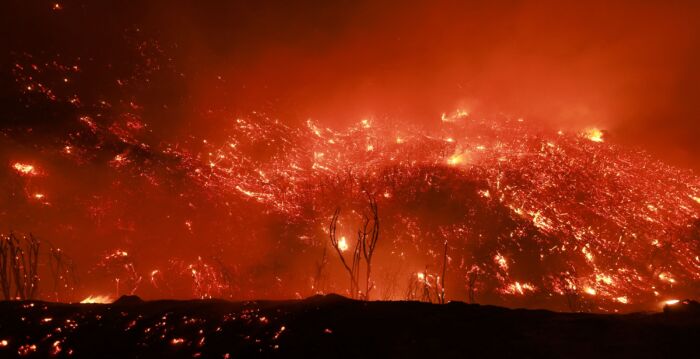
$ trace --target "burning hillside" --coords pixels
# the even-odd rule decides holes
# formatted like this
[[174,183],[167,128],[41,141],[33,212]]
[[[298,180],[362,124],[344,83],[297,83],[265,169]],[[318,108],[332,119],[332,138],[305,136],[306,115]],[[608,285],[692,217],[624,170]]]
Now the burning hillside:
[[[5,138],[5,148],[28,148],[25,152],[6,159],[5,182],[14,190],[4,215],[7,223],[26,223],[25,228],[61,244],[82,236],[109,237],[111,241],[84,243],[105,256],[81,259],[85,272],[115,285],[98,289],[108,293],[146,293],[153,296],[290,296],[329,291],[344,291],[334,273],[324,287],[312,288],[314,266],[327,242],[327,226],[334,209],[343,208],[340,233],[351,239],[367,194],[375,197],[381,211],[382,230],[375,290],[382,299],[403,299],[412,275],[432,287],[440,271],[444,242],[447,249],[446,287],[449,299],[467,299],[495,303],[589,310],[650,308],[663,301],[690,295],[697,287],[700,273],[699,240],[700,180],[690,172],[668,166],[639,151],[616,146],[597,130],[575,132],[550,130],[521,119],[501,115],[485,119],[460,110],[443,115],[439,131],[427,132],[404,125],[388,125],[380,120],[365,119],[342,131],[326,128],[311,120],[296,128],[261,114],[231,119],[215,140],[193,136],[181,142],[150,143],[148,126],[139,115],[125,113],[106,118],[85,114],[73,119],[75,129],[52,145],[30,146],[32,134]],[[90,185],[72,184],[70,178],[90,175]]]
[[[187,52],[176,36],[133,21],[127,8],[95,38],[75,26],[84,16],[71,5],[53,4],[40,10],[24,5],[73,36],[56,45],[42,39],[11,49],[11,65],[2,71],[11,80],[2,87],[2,114],[5,120],[0,130],[0,184],[7,194],[0,199],[2,257],[8,264],[25,242],[41,260],[30,270],[7,275],[24,278],[25,284],[6,284],[5,298],[36,297],[47,300],[97,302],[129,293],[149,298],[299,298],[329,292],[370,299],[460,300],[499,305],[604,312],[656,309],[665,302],[696,296],[700,287],[700,178],[691,171],[667,164],[642,150],[616,140],[617,133],[596,127],[592,116],[568,125],[553,112],[550,119],[492,110],[493,106],[454,106],[435,116],[423,111],[361,117],[342,110],[314,118],[284,115],[298,109],[291,102],[339,101],[305,87],[286,102],[268,86],[270,79],[312,75],[284,73],[286,50],[271,51],[262,79],[214,71],[199,65],[205,55]],[[355,283],[366,271],[339,260],[363,254],[367,269],[372,256],[356,238],[369,235],[369,228],[376,228],[376,256],[363,285]],[[229,103],[228,98],[248,100],[263,91],[265,102]],[[239,47],[253,51],[259,45],[231,36]],[[109,8],[82,4],[97,14]]]

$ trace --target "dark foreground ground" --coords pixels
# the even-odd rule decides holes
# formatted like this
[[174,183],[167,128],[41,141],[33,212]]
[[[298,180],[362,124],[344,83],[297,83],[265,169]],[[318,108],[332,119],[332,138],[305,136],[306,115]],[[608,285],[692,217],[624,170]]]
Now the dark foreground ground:
[[0,356],[9,358],[24,355],[29,357],[148,358],[194,357],[213,358],[280,357],[329,358],[446,358],[489,357],[576,357],[581,358],[698,357],[700,353],[700,313],[686,305],[671,312],[621,315],[570,314],[545,311],[516,310],[459,303],[441,305],[413,302],[359,302],[332,295],[297,301],[226,302],[222,301],[162,301],[142,302],[136,298],[123,298],[115,304],[62,304],[38,302],[0,302]]

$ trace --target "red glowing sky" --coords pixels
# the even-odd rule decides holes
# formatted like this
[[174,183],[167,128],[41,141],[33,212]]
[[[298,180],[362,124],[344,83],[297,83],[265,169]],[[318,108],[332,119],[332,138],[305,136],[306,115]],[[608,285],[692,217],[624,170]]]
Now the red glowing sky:
[[[622,141],[647,148],[668,161],[698,169],[700,149],[696,140],[700,125],[697,105],[700,82],[700,31],[696,20],[700,13],[700,5],[691,1],[597,1],[575,2],[545,1],[443,1],[437,2],[405,1],[318,1],[250,3],[246,2],[152,1],[147,3],[109,1],[96,4],[66,2],[59,17],[44,4],[11,4],[10,18],[2,22],[12,50],[37,49],[67,53],[99,47],[98,53],[109,55],[111,50],[102,47],[113,42],[131,25],[173,47],[169,51],[187,77],[186,121],[198,121],[196,128],[217,127],[216,119],[200,117],[209,109],[228,109],[242,113],[267,107],[287,120],[312,118],[343,125],[365,116],[398,117],[426,125],[447,109],[458,107],[508,113],[554,122],[560,126],[601,126],[610,130]],[[172,128],[174,120],[170,117],[163,126]]]

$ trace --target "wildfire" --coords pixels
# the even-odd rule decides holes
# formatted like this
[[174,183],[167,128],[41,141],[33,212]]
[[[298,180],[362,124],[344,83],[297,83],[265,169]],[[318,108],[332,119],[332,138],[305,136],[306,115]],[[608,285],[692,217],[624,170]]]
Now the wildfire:
[[671,283],[675,283],[676,282],[674,278],[668,273],[660,273],[658,276],[659,279],[663,281]]
[[37,174],[36,170],[34,166],[30,164],[15,162],[12,167],[18,172],[23,175],[35,175]]
[[494,255],[494,260],[498,265],[499,267],[505,271],[508,271],[508,263],[505,257],[503,256],[499,253],[497,253],[495,257]]
[[113,302],[113,300],[110,296],[104,295],[91,295],[80,301],[81,304],[108,304]]
[[20,346],[18,349],[18,354],[21,356],[27,356],[31,355],[36,352],[37,348],[38,347],[34,344],[27,344]]
[[627,296],[620,296],[615,298],[616,301],[623,304],[628,304],[629,302],[629,300]]
[[456,153],[450,156],[447,160],[447,164],[451,166],[458,166],[465,163],[467,161],[468,157],[468,153],[464,152],[460,152],[462,153]]
[[469,112],[463,109],[458,109],[451,113],[452,114],[442,113],[441,116],[441,121],[444,122],[456,122],[457,120],[465,118],[469,116]]
[[57,340],[55,341],[54,341],[50,350],[49,353],[52,356],[56,356],[60,354],[63,349],[62,349],[61,345],[61,341]]
[[587,130],[586,129],[585,135],[590,141],[597,142],[604,142],[604,134],[602,130],[596,128],[592,128]]
[[516,281],[508,286],[505,290],[505,293],[510,294],[525,295],[527,291],[528,292],[531,292],[535,291],[535,287],[532,284],[528,283],[521,283]]
[[[99,258],[95,264],[118,295],[145,289],[167,296],[174,286],[177,294],[200,297],[254,295],[294,296],[305,291],[289,279],[305,269],[287,267],[293,272],[269,274],[276,288],[251,284],[252,288],[236,288],[229,278],[241,276],[241,283],[252,283],[255,272],[234,261],[241,248],[251,248],[250,258],[270,258],[256,244],[264,238],[275,237],[275,251],[297,248],[311,256],[326,244],[316,230],[339,205],[354,221],[362,216],[358,203],[369,195],[375,196],[382,213],[382,243],[393,250],[382,255],[376,268],[395,263],[403,269],[418,265],[433,269],[442,262],[443,242],[450,241],[446,295],[465,287],[457,279],[473,275],[480,301],[517,305],[524,295],[545,307],[560,309],[566,295],[595,296],[594,310],[619,310],[619,304],[658,306],[659,298],[691,292],[700,277],[700,252],[691,239],[700,217],[700,177],[660,162],[645,153],[617,145],[599,128],[559,131],[516,117],[470,113],[466,109],[446,110],[430,130],[400,122],[361,118],[346,128],[328,128],[311,120],[296,126],[258,111],[226,122],[213,137],[190,136],[159,138],[139,115],[137,99],[100,99],[90,103],[76,90],[63,99],[49,88],[49,76],[72,90],[74,74],[83,70],[80,64],[30,59],[17,62],[15,77],[21,88],[45,95],[48,101],[64,102],[80,110],[75,131],[36,152],[37,161],[59,160],[68,171],[102,168],[110,172],[88,190],[61,188],[61,182],[36,184],[39,179],[18,184],[17,191],[36,201],[52,198],[50,211],[67,216],[77,213],[95,219],[81,234],[113,232],[130,234]],[[10,162],[9,170],[28,177],[44,173],[31,162]],[[131,244],[148,239],[150,248],[162,248],[163,258],[141,258],[142,246]],[[158,207],[160,222],[146,215],[140,205]],[[341,237],[337,243],[339,251],[349,251],[355,242]],[[55,222],[43,227],[48,236],[56,234]],[[116,79],[125,90],[135,79]],[[398,274],[416,281],[414,271]],[[32,213],[17,213],[18,218],[33,218]],[[115,103],[126,103],[129,110],[120,110]],[[204,253],[222,253],[215,258],[205,257]],[[173,253],[186,253],[187,258],[177,258]],[[426,282],[434,283],[426,268]]]
[[[181,197],[188,198],[188,207],[195,208],[191,198],[198,196],[229,207],[234,199],[252,199],[268,213],[279,215],[291,224],[317,224],[334,209],[325,203],[348,200],[361,193],[339,180],[349,174],[352,183],[361,183],[379,198],[392,217],[383,218],[387,224],[385,228],[395,246],[403,248],[399,260],[413,258],[406,240],[418,246],[427,245],[424,239],[439,236],[440,240],[465,237],[465,246],[458,249],[451,271],[467,271],[466,263],[474,263],[480,271],[481,295],[502,294],[545,296],[562,292],[559,280],[573,266],[579,273],[570,282],[589,284],[564,286],[578,293],[596,297],[601,309],[608,303],[644,302],[639,296],[665,294],[656,285],[674,285],[674,290],[692,282],[697,263],[684,260],[668,261],[663,270],[650,275],[637,259],[671,241],[695,257],[699,254],[679,239],[680,231],[697,216],[697,178],[663,165],[649,165],[647,158],[611,144],[590,145],[603,139],[603,131],[589,131],[583,136],[558,132],[537,136],[528,123],[517,120],[481,120],[459,121],[437,135],[408,135],[410,128],[395,129],[367,120],[349,128],[347,132],[325,129],[311,122],[300,128],[292,128],[268,118],[237,118],[234,131],[218,145],[210,140],[201,140],[202,153],[173,152],[170,147],[165,154],[175,156],[181,165],[166,164],[186,174],[191,182]],[[139,272],[127,250],[117,249],[105,255],[100,266],[110,271],[117,291],[133,292],[143,279],[153,289],[161,290],[171,285],[173,269],[162,267],[152,272]],[[421,217],[399,210],[420,199],[423,190],[445,195],[457,219],[436,230],[425,226]],[[226,277],[202,259],[194,263],[184,261],[177,265],[198,297],[209,297],[232,287],[222,280]],[[152,178],[134,151],[122,151],[105,158],[125,176],[133,169],[139,178]],[[278,153],[266,160],[256,159],[254,153],[245,152],[262,144],[283,143]],[[547,275],[523,280],[524,263],[542,262]],[[187,234],[194,235],[195,221],[188,216],[180,219]],[[481,218],[494,218],[507,224],[491,228]],[[337,244],[340,251],[350,250],[347,238],[341,237]],[[438,262],[441,249],[428,247],[428,253]],[[91,130],[99,132],[102,126],[87,116]],[[654,169],[646,176],[639,176],[640,168]],[[71,153],[85,152],[72,142]],[[449,216],[438,208],[435,216]],[[445,118],[465,118],[460,113]],[[298,238],[314,238],[308,232]],[[486,257],[472,256],[482,250]],[[492,212],[491,207],[509,210]],[[128,139],[128,132],[119,135]],[[224,221],[219,228],[228,228]]]
[[344,251],[348,250],[349,246],[347,241],[345,237],[343,235],[338,242],[338,248],[340,251]]

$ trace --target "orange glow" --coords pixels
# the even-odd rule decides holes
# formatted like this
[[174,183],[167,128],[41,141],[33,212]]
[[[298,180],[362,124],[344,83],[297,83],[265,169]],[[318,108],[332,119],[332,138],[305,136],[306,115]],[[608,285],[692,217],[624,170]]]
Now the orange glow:
[[20,173],[24,175],[35,175],[36,173],[35,167],[33,165],[24,163],[16,162],[13,164],[13,168]]
[[55,341],[54,341],[50,350],[49,353],[52,356],[56,356],[60,354],[62,350],[61,343],[61,341],[57,340]]
[[612,285],[614,282],[612,278],[608,275],[602,274],[596,274],[596,281],[601,282],[602,282],[608,285]]
[[[686,186],[663,184],[677,180],[662,168],[647,178],[638,176],[633,164],[644,160],[609,143],[590,146],[588,139],[574,133],[558,135],[554,130],[541,135],[537,126],[515,120],[470,119],[443,125],[438,134],[413,134],[407,146],[397,146],[397,133],[410,131],[367,120],[350,126],[347,130],[328,129],[315,125],[292,129],[272,120],[239,117],[235,126],[241,126],[244,135],[196,141],[205,148],[198,154],[179,153],[185,165],[168,163],[163,172],[175,167],[179,176],[185,176],[187,185],[163,198],[168,205],[159,207],[167,219],[156,227],[174,238],[192,238],[184,252],[192,251],[195,258],[164,257],[160,261],[141,256],[129,241],[120,242],[118,249],[105,250],[97,269],[105,274],[99,279],[109,284],[92,288],[115,296],[144,290],[161,295],[174,286],[181,294],[204,298],[230,293],[225,273],[227,265],[191,249],[203,235],[216,237],[218,228],[228,228],[228,220],[262,210],[265,216],[279,216],[304,244],[323,240],[294,223],[321,223],[334,203],[352,204],[363,185],[379,199],[388,212],[385,239],[396,249],[379,260],[429,266],[440,261],[440,248],[430,248],[426,255],[412,249],[427,238],[466,238],[449,270],[466,271],[464,264],[475,261],[472,250],[489,247],[485,252],[489,259],[479,275],[495,284],[480,295],[502,300],[502,294],[522,296],[537,292],[562,294],[567,290],[594,297],[601,308],[614,304],[658,303],[658,299],[636,299],[642,296],[664,296],[666,287],[653,288],[653,284],[673,285],[676,292],[684,286],[683,279],[693,277],[695,262],[669,265],[649,279],[634,262],[610,263],[610,253],[622,247],[630,255],[660,248],[676,239],[665,235],[672,224],[693,220],[697,182],[692,176],[678,177]],[[104,159],[120,178],[113,183],[116,197],[141,186],[124,175],[132,175],[157,188],[168,181],[139,165],[141,153],[120,150]],[[528,271],[528,262],[545,261],[548,256],[562,257],[564,263],[589,266],[573,283],[561,283],[557,276],[514,280]],[[255,158],[256,152],[244,153],[245,140],[288,144],[289,148],[261,161]],[[412,201],[428,192],[441,197],[451,212],[444,212],[442,207],[414,213]],[[114,227],[135,235],[151,225],[120,211]],[[89,208],[94,218],[104,221],[116,199],[92,202]],[[254,229],[251,259],[267,255],[258,246],[262,238],[268,238]],[[440,217],[455,219],[437,232],[424,225]],[[535,239],[536,257],[524,259],[521,246]],[[490,227],[471,213],[491,219],[495,212],[503,225]],[[33,186],[24,189],[32,199],[43,200],[47,197]],[[592,212],[611,229],[607,234],[600,225],[586,219]],[[341,236],[337,245],[343,253],[355,244]],[[435,276],[417,272],[418,279],[433,286]],[[634,188],[629,193],[645,194],[638,200],[613,188]],[[158,242],[156,252],[169,253],[170,242]],[[617,182],[611,187],[599,179],[614,173]],[[348,216],[362,216],[363,207],[351,207]],[[295,279],[280,277],[278,282],[293,288]],[[168,209],[184,200],[180,215]],[[587,196],[578,193],[578,188],[596,188]],[[603,160],[591,164],[590,151]],[[52,189],[52,197],[59,198],[50,183],[40,183]],[[228,232],[238,242],[241,231]],[[77,156],[86,150],[76,148],[71,152]],[[206,208],[199,217],[191,211]],[[563,268],[548,268],[554,272],[563,273]],[[124,163],[117,171],[113,161]],[[447,286],[464,285],[456,281]],[[109,300],[86,300],[97,303]]]
[[527,291],[528,292],[534,292],[535,288],[532,284],[528,283],[521,283],[516,281],[515,283],[509,284],[505,291],[506,293],[516,295],[525,295]]
[[20,346],[18,349],[18,354],[21,356],[28,356],[35,352],[36,352],[37,348],[35,344],[27,344]]
[[344,251],[348,250],[349,246],[347,241],[345,237],[343,235],[338,242],[338,248],[340,251]]
[[451,166],[458,166],[466,163],[466,162],[468,158],[468,153],[466,152],[459,152],[461,153],[456,153],[451,156],[447,159],[447,164]]
[[452,113],[448,115],[449,114],[443,113],[441,115],[441,121],[444,122],[455,122],[461,119],[465,118],[469,116],[469,113],[465,110],[461,109],[457,109]]
[[507,271],[509,267],[506,258],[499,253],[494,257],[494,261],[498,264],[500,268],[506,271]]
[[[92,10],[110,11],[104,4],[77,10],[72,3],[18,1],[10,23],[8,81],[0,124],[0,155],[4,162],[0,222],[5,229],[36,235],[46,252],[54,245],[75,264],[79,286],[65,272],[54,287],[48,263],[41,263],[40,300],[86,301],[101,304],[131,293],[146,299],[220,297],[233,300],[293,298],[328,292],[350,293],[337,249],[350,266],[355,255],[367,256],[356,236],[367,214],[367,196],[376,200],[382,225],[378,249],[364,294],[403,299],[408,284],[421,280],[435,290],[439,272],[448,299],[465,300],[465,287],[481,303],[565,310],[574,296],[596,311],[655,309],[664,298],[694,298],[700,281],[700,249],[694,240],[700,228],[700,150],[697,96],[700,27],[693,26],[699,3],[641,5],[625,0],[601,7],[587,2],[554,2],[545,6],[524,2],[512,7],[496,2],[414,2],[395,7],[373,1],[290,6],[169,4],[166,12],[156,6],[124,7],[104,31],[94,34],[82,29]],[[328,239],[329,216],[341,208],[336,247]],[[175,27],[162,25],[194,15],[198,16]],[[43,351],[58,336],[37,344]]]
[[670,273],[660,273],[658,276],[659,279],[670,283],[674,283],[676,282],[674,278],[672,278]]
[[585,135],[590,141],[597,142],[604,142],[604,133],[600,130],[596,128],[592,128],[587,130],[586,129]]
[[113,302],[113,300],[110,296],[104,295],[91,295],[81,300],[80,304],[108,304]]

